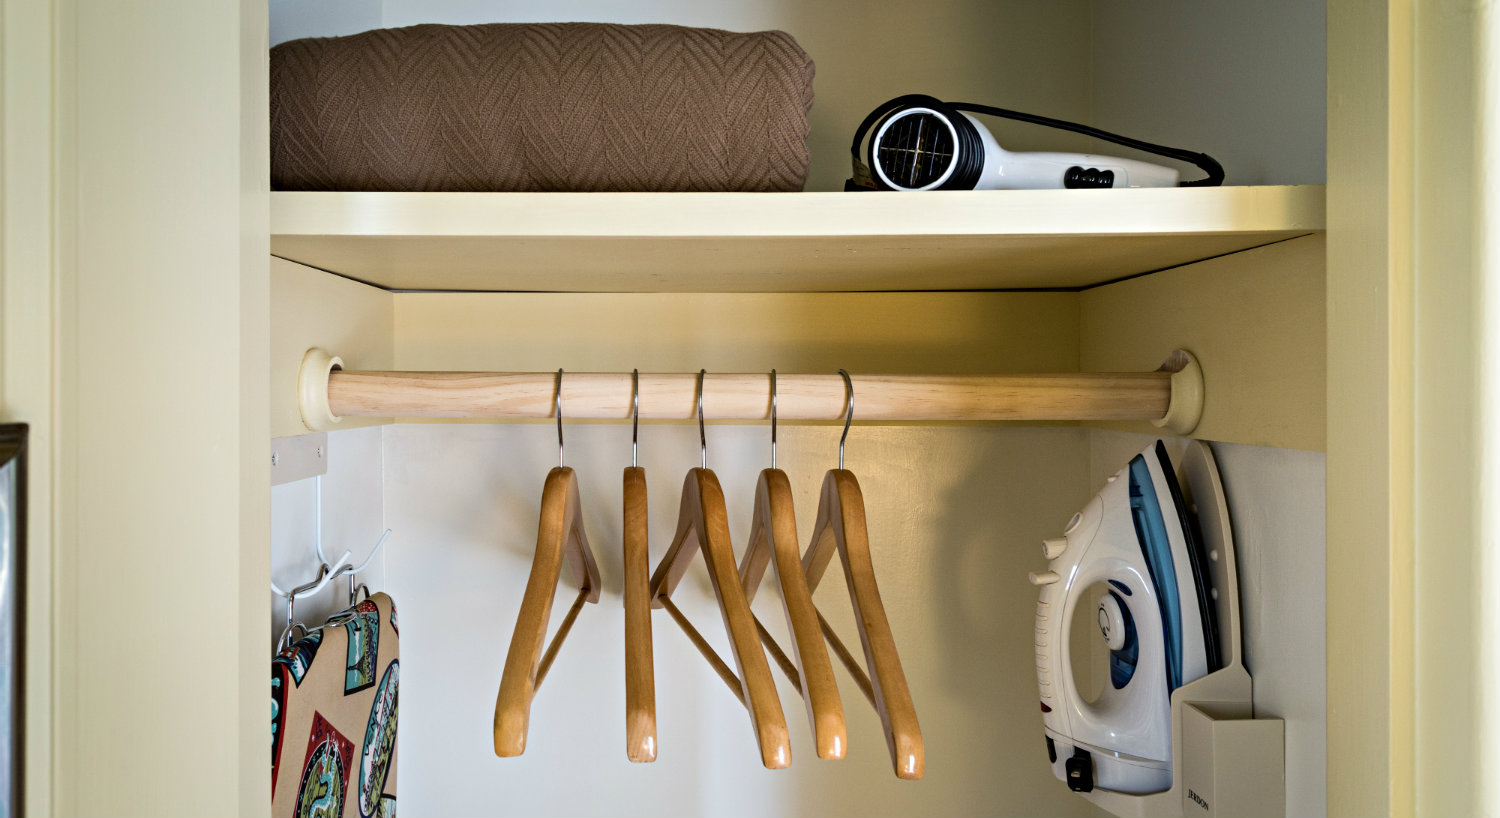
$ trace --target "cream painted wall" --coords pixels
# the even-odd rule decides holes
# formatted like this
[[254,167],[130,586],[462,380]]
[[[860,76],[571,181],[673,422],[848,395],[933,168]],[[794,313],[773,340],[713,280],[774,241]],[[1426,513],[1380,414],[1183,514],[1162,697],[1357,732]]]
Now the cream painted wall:
[[[1316,234],[1080,292],[1081,370],[1112,371],[1149,368],[1169,350],[1181,347],[1193,352],[1204,369],[1204,413],[1193,434],[1204,439],[1319,451],[1326,445],[1326,324],[1324,302],[1325,239]],[[1096,425],[1131,431],[1151,431],[1148,423],[1109,422]]]
[[[324,349],[364,369],[379,370],[394,368],[394,296],[386,291],[279,258],[271,258],[272,287],[270,370],[270,436],[279,437],[303,434],[307,431],[297,401],[298,377],[303,354],[312,347]],[[341,420],[338,427],[344,429],[383,424],[390,420],[379,418],[350,418]]]
[[29,439],[24,635],[24,738],[22,779],[23,815],[51,814],[53,777],[52,758],[53,553],[58,441],[52,359],[58,354],[61,313],[51,264],[58,239],[51,162],[55,132],[52,91],[56,73],[55,44],[50,36],[52,9],[45,0],[6,0],[0,6],[0,106],[0,180],[4,198],[0,205],[0,364],[0,422],[27,422]]
[[[3,37],[3,272],[3,418],[31,424],[24,814],[253,814],[267,799],[270,779],[263,757],[240,739],[264,732],[264,595],[241,593],[264,585],[269,512],[266,491],[267,234],[266,11],[264,3],[80,3],[69,0],[6,0],[0,8]],[[196,663],[142,659],[139,648],[154,642],[198,645]],[[215,753],[201,752],[206,734],[218,738]],[[170,718],[192,700],[192,718]]]
[[[1328,660],[1328,767],[1331,815],[1416,814],[1415,648],[1416,604],[1411,570],[1415,560],[1413,484],[1414,278],[1411,237],[1414,216],[1412,151],[1415,137],[1411,62],[1415,20],[1412,3],[1329,0],[1328,231],[1328,413],[1331,420],[1327,444],[1328,617],[1330,641]],[[1457,498],[1444,492],[1434,511],[1447,507]],[[1431,757],[1437,765],[1447,760],[1445,746]],[[1454,218],[1454,211],[1437,210],[1436,218]]]
[[[651,793],[666,780],[704,782],[666,807],[681,814],[767,812],[790,814],[1088,814],[1090,809],[1047,776],[1035,707],[1030,639],[1034,600],[1024,572],[1040,533],[1060,525],[1083,498],[1087,432],[1079,428],[855,427],[848,465],[864,478],[886,604],[893,613],[929,747],[928,779],[913,786],[891,777],[876,717],[845,681],[855,755],[837,766],[813,758],[792,690],[782,689],[799,760],[791,773],[761,773],[739,710],[671,624],[657,629],[663,756],[655,766],[635,767],[624,760],[618,539],[619,471],[629,450],[621,424],[567,424],[569,463],[580,471],[588,517],[606,579],[605,605],[584,612],[536,706],[531,747],[521,760],[494,760],[488,730],[499,672],[534,542],[537,490],[556,452],[551,424],[421,423],[331,433],[332,470],[353,437],[383,430],[384,524],[393,529],[385,585],[401,605],[407,668],[401,785],[405,809],[422,814],[614,814],[622,803],[663,806]],[[776,366],[785,371],[1068,371],[1078,362],[1077,296],[1070,294],[410,294],[394,296],[395,366],[402,368],[612,369],[749,371]],[[642,429],[642,457],[652,479],[656,557],[666,548],[684,469],[696,462],[695,428],[654,423]],[[711,459],[727,489],[735,535],[743,542],[755,475],[769,457],[762,425],[710,426]],[[804,529],[814,519],[817,482],[835,454],[836,427],[783,426],[780,461],[797,482]],[[307,559],[306,486],[277,489],[275,563]],[[683,585],[685,606],[721,646],[710,598],[697,578]],[[853,639],[846,594],[831,582],[818,595],[830,618]],[[295,302],[318,275],[286,268],[278,276],[278,302]],[[325,477],[325,489],[369,499],[368,474]],[[581,767],[597,770],[605,784],[568,795],[562,777]],[[779,617],[772,589],[756,604],[769,624]],[[736,793],[726,801],[708,800],[711,786]],[[972,729],[988,713],[995,729]]]
[[[712,372],[833,372],[842,367],[854,373],[1066,372],[1076,370],[1078,358],[1078,297],[1069,293],[801,293],[780,294],[664,293],[594,294],[496,293],[472,294],[412,293],[396,295],[396,368],[492,371],[600,371],[691,372],[703,367]],[[364,365],[351,357],[350,370]]]
[[[40,24],[18,26],[17,3],[5,3],[7,299],[19,279],[24,293],[53,301],[60,328],[24,336],[56,340],[54,366],[24,368],[26,374],[45,372],[51,394],[27,405],[56,421],[56,532],[44,553],[55,561],[57,600],[52,660],[58,673],[42,677],[56,695],[57,747],[42,764],[55,762],[58,814],[147,810],[257,814],[269,783],[262,757],[248,751],[265,718],[262,679],[252,670],[264,667],[266,551],[264,429],[265,340],[262,130],[264,5],[249,1],[228,9],[197,4],[99,4],[83,16],[73,1],[28,6]],[[18,66],[44,73],[51,96],[37,114],[58,124],[59,133],[45,136],[50,162],[40,152],[18,156],[57,175],[43,184],[58,197],[52,275],[17,278],[10,267],[13,187],[11,141]],[[241,691],[236,700],[204,697],[192,723],[153,718],[201,690],[202,677],[168,676],[127,650],[168,620],[166,608],[219,611],[215,619],[185,624],[238,638],[200,642],[215,651],[208,684]],[[1342,758],[1364,760],[1361,741],[1383,752],[1382,722],[1348,734]],[[183,590],[171,597],[150,593],[147,584],[119,581],[138,565],[151,565],[154,579]],[[194,738],[205,724],[240,739],[207,756]],[[1342,776],[1342,805],[1359,804],[1365,776]],[[58,49],[40,56],[13,48],[17,32]],[[1340,443],[1344,473],[1365,467],[1357,444]],[[1380,678],[1353,715],[1379,710],[1386,687]],[[15,306],[6,301],[6,355],[17,355]],[[1388,643],[1382,623],[1371,640],[1354,658],[1380,653]],[[186,362],[200,375],[187,390],[168,375]],[[227,597],[221,585],[197,582],[205,573],[238,578]],[[1372,167],[1351,151],[1350,179]],[[1345,269],[1359,271],[1358,254],[1339,251]],[[1344,275],[1339,292],[1358,293],[1362,283]],[[137,738],[130,754],[118,753],[120,734]],[[149,401],[173,390],[172,412]],[[195,129],[163,129],[160,123],[192,120]],[[1353,571],[1343,587],[1359,587],[1366,572]],[[8,359],[6,401],[16,396]],[[1365,188],[1352,184],[1344,201],[1358,199]],[[182,496],[206,496],[210,503],[182,504]],[[1338,349],[1342,362],[1369,357]],[[1363,610],[1341,597],[1340,610]],[[204,633],[178,627],[177,638]],[[1377,312],[1357,303],[1360,317]],[[162,349],[199,357],[168,357]],[[165,535],[160,519],[175,521]]]
[[[384,523],[394,529],[387,586],[402,606],[409,664],[466,667],[436,691],[425,688],[419,670],[410,676],[402,778],[408,804],[439,812],[590,812],[604,807],[584,799],[550,807],[529,786],[563,770],[543,748],[558,740],[608,770],[623,764],[617,741],[590,746],[590,718],[618,729],[620,654],[617,470],[629,449],[623,424],[568,424],[569,463],[580,470],[594,537],[606,578],[608,613],[586,612],[568,646],[609,663],[601,674],[568,675],[568,650],[538,704],[536,736],[526,759],[491,762],[485,722],[534,538],[536,486],[556,452],[551,424],[430,423],[384,427]],[[701,364],[718,371],[833,368],[953,371],[1070,369],[1078,359],[1080,295],[1070,294],[408,294],[393,297],[397,368],[542,368],[679,370]],[[850,464],[870,482],[895,480],[893,539],[911,547],[895,557],[908,572],[886,580],[887,604],[918,624],[917,651],[948,650],[928,643],[948,613],[928,591],[939,555],[930,526],[954,525],[1007,543],[998,551],[974,544],[964,582],[1035,568],[1035,540],[1054,531],[1129,450],[1141,448],[1149,437],[1088,429],[855,427]],[[1262,709],[1288,719],[1289,815],[1322,813],[1322,685],[1306,681],[1321,670],[1322,606],[1322,460],[1316,453],[1220,445],[1237,525],[1243,526],[1248,649]],[[761,811],[826,812],[837,806],[808,799],[845,776],[862,787],[888,780],[883,756],[834,766],[814,761],[768,783],[812,777],[813,784],[749,789],[758,778],[747,736],[741,735],[749,765],[686,771],[667,764],[621,772],[603,790],[629,793],[663,769],[742,790]],[[688,740],[720,746],[743,720],[671,626],[665,627],[658,656],[665,701],[692,702]],[[681,473],[696,456],[695,429],[676,424],[644,427],[642,456],[653,478],[656,531],[672,526]],[[711,458],[725,484],[741,541],[753,476],[766,458],[763,427],[710,426]],[[1000,796],[971,768],[942,782],[932,812],[1028,812],[1057,790],[1043,770]],[[978,653],[973,660],[906,660],[943,669],[939,712],[976,709],[964,690],[981,677],[1007,701],[1029,695],[1034,677],[1025,661],[1006,661],[990,670]],[[838,430],[824,426],[784,426],[781,459],[798,483],[806,526],[817,479]],[[995,599],[997,647],[1009,644],[1017,619],[1029,621],[1031,588],[1023,584]],[[1004,513],[928,483],[951,479],[956,464],[980,491],[1020,502]],[[502,805],[454,778],[459,770],[478,780],[502,780],[512,766],[529,771]],[[1025,765],[1030,729],[1004,722],[994,732]],[[990,733],[973,731],[970,721],[934,729],[951,744],[990,741]],[[711,601],[700,582],[685,587],[705,629],[714,634]],[[489,654],[471,656],[475,621],[487,622]],[[1300,251],[1288,244],[1268,267],[1296,271]],[[1216,325],[1191,325],[1184,344],[1220,331]],[[1045,808],[1049,813],[1086,808],[1067,798]],[[368,481],[353,493],[372,506]],[[335,432],[330,446],[357,433]],[[1030,479],[1050,468],[1060,477]],[[847,812],[880,811],[868,803]]]
[[[814,757],[798,695],[777,676],[792,737],[793,765],[786,772],[761,769],[746,715],[666,615],[654,615],[654,637],[660,757],[653,765],[633,765],[625,759],[621,584],[621,469],[629,463],[629,426],[617,424],[566,425],[567,461],[579,473],[586,524],[605,584],[602,601],[584,610],[533,705],[528,751],[515,760],[494,758],[490,732],[496,689],[532,554],[541,481],[557,457],[552,427],[533,424],[400,424],[386,428],[386,521],[395,532],[388,557],[388,588],[401,607],[403,666],[400,792],[404,810],[416,815],[1087,815],[1092,810],[1049,775],[1037,709],[1032,638],[1035,597],[1024,573],[1040,561],[1035,545],[1085,500],[1086,430],[854,426],[846,463],[862,480],[877,574],[921,722],[927,755],[924,781],[895,780],[876,716],[841,668],[838,672],[850,730],[848,759],[831,763]],[[690,425],[643,425],[640,456],[649,478],[653,561],[661,559],[675,522],[683,475],[699,461],[697,430]],[[770,460],[765,426],[708,426],[709,458],[725,489],[734,540],[743,549],[757,472]],[[800,534],[809,536],[822,474],[836,459],[838,428],[788,425],[780,430],[779,462],[794,484]],[[723,654],[728,645],[699,561],[677,593],[681,607]],[[844,640],[857,639],[842,579],[835,571],[815,597]],[[787,645],[774,583],[767,583],[753,606],[767,626]]]
[[[1447,524],[1427,522],[1433,515],[1420,515],[1425,533],[1477,533],[1469,542],[1459,541],[1454,550],[1424,558],[1419,589],[1425,602],[1431,588],[1445,589],[1445,567],[1476,565],[1472,591],[1446,604],[1423,605],[1420,639],[1442,626],[1428,623],[1452,612],[1459,616],[1477,610],[1479,615],[1470,620],[1467,640],[1453,639],[1453,648],[1464,653],[1460,666],[1474,669],[1450,682],[1430,672],[1418,672],[1422,729],[1419,739],[1427,750],[1419,767],[1419,796],[1424,807],[1434,810],[1474,807],[1476,813],[1500,813],[1500,784],[1491,773],[1500,763],[1500,731],[1500,639],[1491,625],[1500,611],[1493,589],[1500,581],[1500,511],[1490,501],[1500,489],[1500,315],[1500,294],[1495,283],[1500,266],[1500,243],[1494,239],[1493,225],[1500,216],[1500,198],[1493,186],[1500,174],[1500,13],[1490,6],[1464,9],[1473,15],[1442,15],[1443,27],[1426,37],[1418,52],[1424,55],[1424,74],[1437,86],[1455,65],[1451,50],[1442,50],[1443,37],[1476,27],[1480,32],[1471,41],[1475,53],[1459,65],[1476,65],[1474,105],[1480,127],[1469,132],[1476,143],[1476,157],[1485,171],[1448,189],[1450,196],[1476,193],[1478,216],[1467,225],[1473,255],[1455,247],[1443,254],[1441,241],[1449,236],[1440,229],[1435,241],[1418,239],[1423,252],[1445,260],[1448,274],[1434,284],[1449,284],[1449,289],[1478,293],[1470,305],[1438,301],[1438,308],[1422,310],[1423,339],[1443,338],[1437,343],[1419,341],[1420,361],[1427,363],[1446,349],[1448,323],[1470,328],[1465,317],[1481,328],[1469,336],[1471,355],[1481,363],[1473,369],[1436,366],[1434,376],[1449,384],[1478,369],[1477,384],[1466,387],[1478,395],[1472,414],[1482,446],[1456,454],[1451,447],[1464,436],[1436,424],[1425,429],[1421,507],[1447,507],[1441,492],[1448,479],[1480,473],[1465,508],[1479,510]],[[1427,727],[1442,718],[1431,713],[1444,707],[1443,694],[1474,697],[1477,717],[1469,721],[1476,761],[1466,768],[1477,782],[1469,799],[1460,787],[1445,788],[1438,731]],[[1464,110],[1463,102],[1436,94],[1437,99],[1423,105],[1422,112]],[[1424,423],[1439,423],[1460,413],[1432,411],[1433,400],[1424,400],[1419,409]],[[1428,173],[1440,158],[1430,142],[1423,142],[1421,168]],[[1453,657],[1422,650],[1421,660]],[[1439,60],[1446,71],[1431,69]],[[1477,644],[1471,659],[1466,648]]]
[[262,750],[268,707],[265,695],[266,594],[269,532],[267,399],[269,319],[265,4],[245,0],[231,3],[53,2],[39,26],[21,31],[56,50],[29,70],[56,70],[47,115],[56,129],[47,148],[24,157],[53,173],[52,252],[24,280],[44,281],[56,307],[47,403],[39,408],[56,435],[50,449],[53,498],[51,541],[39,547],[53,570],[50,667],[51,717],[38,727],[52,732],[50,762],[53,814],[257,814],[269,799],[269,770]]
[[[411,668],[402,743],[402,792],[409,809],[486,814],[616,813],[635,803],[661,809],[660,788],[671,785],[693,812],[1083,814],[1090,808],[1060,790],[1041,764],[1029,655],[1009,658],[1016,627],[1030,628],[1033,591],[1023,578],[1036,549],[1092,491],[1091,471],[1129,435],[1071,429],[856,427],[854,441],[870,438],[877,448],[876,466],[850,458],[871,499],[880,480],[907,509],[890,530],[917,554],[955,524],[970,564],[949,587],[930,559],[912,567],[877,549],[889,609],[915,612],[895,629],[906,657],[931,753],[928,781],[911,786],[891,780],[872,716],[849,699],[855,754],[841,765],[812,760],[793,694],[782,687],[798,760],[789,773],[758,772],[742,714],[671,624],[657,628],[658,698],[691,715],[674,726],[662,710],[662,761],[628,770],[622,754],[617,475],[629,442],[616,424],[568,426],[570,463],[580,469],[589,523],[607,580],[604,605],[584,612],[534,710],[532,744],[522,759],[494,760],[488,747],[489,715],[534,533],[536,492],[555,451],[549,425],[433,424],[386,426],[384,512],[394,534],[388,588],[400,602]],[[951,3],[923,8],[865,3],[651,3],[640,13],[601,3],[526,4],[350,2],[348,15],[314,20],[311,2],[273,2],[274,38],[349,33],[378,25],[509,20],[596,19],[790,30],[818,62],[811,189],[836,189],[844,177],[852,128],[872,106],[897,93],[919,91],[1065,117],[1221,156],[1236,182],[1321,182],[1322,141],[1300,133],[1323,100],[1321,35],[1283,38],[1251,18],[1214,34],[1235,55],[1276,40],[1295,127],[1233,102],[1263,84],[1247,75],[1244,89],[1189,89],[1206,116],[1183,118],[1168,94],[1141,101],[1161,86],[1157,63],[1139,64],[1105,22],[1121,12],[1109,4]],[[1079,309],[1108,310],[1112,298],[1053,293],[899,296],[397,295],[395,363],[404,368],[754,369],[780,367],[987,371],[1067,369],[1110,350],[1109,339],[1081,333]],[[1321,486],[1309,473],[1316,454],[1229,447],[1236,488],[1280,511],[1256,530],[1310,546],[1295,555],[1311,573],[1322,566],[1309,532],[1321,533]],[[695,460],[695,429],[649,425],[643,457],[652,477],[654,531],[672,524],[682,471]],[[1289,757],[1301,765],[1290,781],[1289,814],[1318,814],[1322,808],[1319,718],[1310,697],[1287,698]],[[740,539],[747,519],[748,482],[763,462],[763,429],[723,426],[709,431]],[[781,455],[797,486],[803,529],[809,525],[822,454],[791,454],[802,445],[827,449],[834,429],[788,426]],[[992,487],[951,523],[956,494],[908,478],[947,474],[956,463]],[[1084,149],[1053,132],[997,123],[995,130],[1007,148]],[[682,586],[695,621],[722,646],[702,582]],[[562,773],[597,768],[602,785],[580,793],[566,788]],[[843,599],[826,587],[818,601],[849,628]],[[1307,606],[1321,606],[1321,583],[1299,576]],[[1286,690],[1286,666],[1267,665],[1268,684]],[[976,713],[999,712],[994,731],[974,730]],[[1004,584],[987,599],[969,586],[993,578]],[[1026,509],[992,508],[990,496],[1013,496]],[[985,546],[984,518],[1010,551]],[[958,640],[935,629],[955,619],[964,625]],[[1312,656],[1305,634],[1294,634],[1296,657]],[[842,806],[823,800],[843,788],[856,795]],[[712,788],[731,791],[730,807],[703,794]],[[1319,447],[1319,437],[1298,431],[1298,446]],[[1169,48],[1178,55],[1201,44],[1177,39]],[[1268,629],[1270,645],[1290,631],[1282,623]],[[593,793],[639,793],[599,804]],[[888,576],[887,560],[912,571]],[[769,593],[756,608],[775,614]],[[1277,488],[1288,474],[1299,492]]]
[[[405,677],[401,793],[415,814],[634,814],[620,804],[645,804],[669,814],[1089,814],[1086,804],[1067,795],[1038,760],[1029,647],[1033,592],[1023,573],[1041,564],[1033,544],[1056,530],[1105,478],[1154,437],[1098,430],[855,426],[847,455],[866,492],[879,577],[921,716],[930,759],[926,781],[910,785],[891,778],[877,721],[839,670],[851,726],[851,756],[839,765],[814,759],[794,690],[780,685],[797,759],[789,773],[761,772],[743,713],[666,617],[655,628],[661,758],[654,766],[631,765],[624,759],[619,479],[629,448],[627,427],[617,424],[566,424],[567,462],[580,472],[587,527],[606,583],[602,604],[585,610],[535,706],[528,754],[512,761],[492,758],[488,729],[500,667],[531,557],[539,486],[557,451],[551,425],[421,423],[333,432],[329,437],[325,538],[360,555],[384,525],[394,530],[381,573],[366,575],[372,587],[391,592],[402,608]],[[1322,454],[1216,443],[1237,536],[1247,663],[1254,677],[1256,712],[1287,720],[1288,816],[1321,815],[1327,808],[1324,776]],[[653,561],[659,559],[674,523],[683,470],[697,462],[696,429],[676,424],[647,424],[641,430],[641,462],[651,477]],[[710,460],[725,487],[734,539],[743,549],[755,474],[768,458],[767,430],[755,425],[709,425]],[[836,450],[837,428],[790,425],[782,428],[779,462],[793,479],[804,539],[815,511],[817,483]],[[273,489],[273,576],[290,581],[311,555],[311,480]],[[705,580],[696,569],[681,589],[683,607],[722,652],[726,647]],[[846,595],[831,581],[817,597],[835,627],[853,639]],[[773,586],[754,605],[764,622],[785,642]],[[651,794],[667,780],[708,782],[665,804]],[[582,766],[599,778],[599,786],[571,792],[563,778]],[[333,610],[333,591],[298,610],[312,619]]]

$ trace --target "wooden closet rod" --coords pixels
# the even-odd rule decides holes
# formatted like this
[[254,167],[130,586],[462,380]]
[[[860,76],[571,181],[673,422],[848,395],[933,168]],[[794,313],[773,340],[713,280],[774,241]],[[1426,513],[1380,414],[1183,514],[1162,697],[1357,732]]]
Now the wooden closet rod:
[[[1150,420],[1185,435],[1195,426],[1201,409],[1202,375],[1191,355],[1178,350],[1158,372],[945,375],[853,374],[856,419],[863,421],[971,421]],[[344,371],[340,362],[319,350],[310,350],[302,368],[301,401],[304,421],[314,430],[330,428],[340,417],[420,417],[518,419],[554,417],[555,372],[452,372]],[[568,372],[562,386],[562,412],[568,418],[628,420],[631,416],[631,374]],[[768,420],[770,416],[770,373],[709,373],[704,379],[703,416],[718,420]],[[778,374],[778,417],[783,420],[837,420],[843,418],[847,401],[844,380],[837,374]],[[646,419],[691,420],[697,417],[696,373],[639,374],[639,417]]]

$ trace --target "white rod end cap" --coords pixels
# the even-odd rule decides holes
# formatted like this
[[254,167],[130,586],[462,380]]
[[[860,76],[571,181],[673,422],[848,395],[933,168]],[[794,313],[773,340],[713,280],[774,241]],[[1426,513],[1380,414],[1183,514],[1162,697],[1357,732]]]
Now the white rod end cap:
[[304,355],[298,374],[298,397],[299,409],[304,425],[312,432],[326,431],[340,423],[341,419],[331,412],[328,397],[329,374],[334,370],[343,368],[342,360],[319,348],[310,348]]
[[1179,435],[1190,435],[1201,420],[1204,402],[1204,385],[1203,372],[1195,356],[1182,348],[1173,351],[1157,371],[1172,372],[1169,404],[1165,416],[1152,422],[1155,426]]

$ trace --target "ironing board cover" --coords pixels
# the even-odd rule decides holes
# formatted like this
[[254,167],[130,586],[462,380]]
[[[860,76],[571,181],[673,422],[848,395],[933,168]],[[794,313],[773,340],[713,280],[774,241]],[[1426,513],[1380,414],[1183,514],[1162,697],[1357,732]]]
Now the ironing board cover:
[[362,818],[395,816],[397,703],[399,676],[399,635],[396,608],[388,595],[379,592],[330,618],[327,623],[272,659],[272,814],[278,818],[325,816],[329,818]]

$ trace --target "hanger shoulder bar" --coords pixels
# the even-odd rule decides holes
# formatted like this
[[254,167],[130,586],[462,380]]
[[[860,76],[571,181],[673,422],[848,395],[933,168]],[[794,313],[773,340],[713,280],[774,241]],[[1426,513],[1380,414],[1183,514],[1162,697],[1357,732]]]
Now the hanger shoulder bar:
[[653,762],[657,755],[653,641],[650,618],[649,555],[647,489],[645,470],[639,467],[626,467],[623,477],[624,516],[623,539],[626,676],[626,721],[627,757],[633,762]]
[[[793,640],[797,674],[787,673],[801,693],[813,733],[818,757],[826,759],[842,759],[847,749],[847,728],[841,700],[829,657],[820,631],[818,614],[802,566],[791,485],[784,471],[766,468],[759,476],[755,497],[751,548],[747,550],[740,571],[747,597],[752,599],[769,561],[774,557],[783,610]],[[784,655],[757,620],[764,642],[782,664]]]
[[649,587],[652,608],[660,608],[664,599],[673,593],[699,550],[699,534],[695,523],[701,507],[700,484],[694,470],[690,471],[684,483],[677,527],[669,547],[651,576]]
[[548,646],[537,667],[533,689],[533,693],[540,688],[564,641],[569,633],[582,607],[588,600],[589,588],[581,589]]
[[819,611],[818,618],[820,627],[828,642],[872,707],[878,709],[873,688],[867,674],[830,625]]
[[553,656],[568,632],[582,602],[597,601],[600,583],[592,555],[586,541],[580,540],[581,528],[576,477],[570,468],[557,467],[550,471],[544,484],[536,550],[503,670],[494,716],[494,738],[496,754],[502,757],[519,756],[525,751],[531,703],[543,673],[543,648],[555,590],[565,562],[574,560],[580,587],[578,600],[560,628],[548,653]]
[[747,707],[765,767],[776,770],[790,765],[789,733],[775,686],[736,567],[722,488],[712,470],[696,468],[690,470],[685,482],[681,515],[676,536],[653,576],[651,586],[654,606],[662,608],[690,562],[694,549],[703,553],[710,581],[731,645],[743,701]]
[[[834,469],[825,476],[818,520],[805,564],[820,571],[826,566],[830,549],[826,544],[829,539],[833,541],[840,558],[854,608],[855,619],[866,660],[874,701],[883,726],[896,775],[904,779],[921,779],[925,769],[923,741],[913,702],[875,578],[870,551],[863,498],[856,478],[851,471]],[[819,566],[819,550],[823,555]]]
[[831,470],[825,478],[820,491],[820,498],[811,541],[803,557],[802,565],[806,582],[811,593],[817,589],[838,546],[836,530],[842,526],[840,511],[840,499],[837,492],[837,487]]
[[801,692],[803,688],[800,674],[792,659],[785,652],[775,640],[773,636],[760,620],[751,613],[762,644],[794,687]]
[[738,576],[731,541],[725,500],[716,476],[707,469],[695,469],[700,486],[700,546],[704,556],[712,587],[732,645],[732,653],[740,677],[764,764],[769,769],[783,768],[791,764],[789,734],[781,705],[749,606]]
[[575,472],[566,466],[556,470],[566,472],[565,478],[567,495],[562,525],[565,531],[565,555],[567,563],[572,569],[575,583],[586,596],[586,602],[597,603],[600,598],[602,584],[595,556],[587,538],[583,523],[580,492]]

